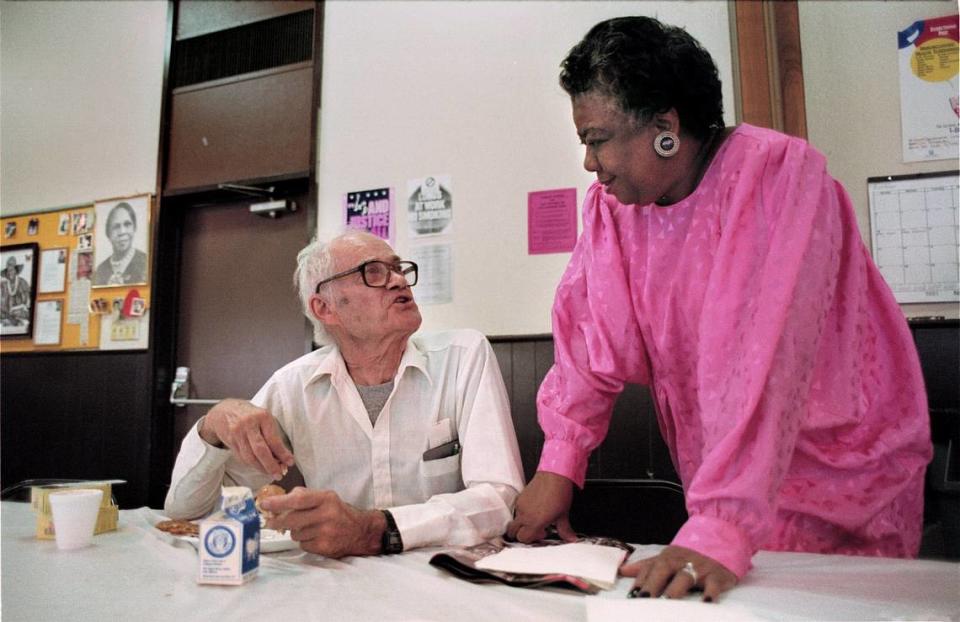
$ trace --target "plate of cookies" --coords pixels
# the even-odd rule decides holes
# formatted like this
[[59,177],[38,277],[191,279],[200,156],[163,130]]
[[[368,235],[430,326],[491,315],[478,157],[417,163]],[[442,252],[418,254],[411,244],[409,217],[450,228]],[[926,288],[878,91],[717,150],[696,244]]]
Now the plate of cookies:
[[[293,540],[288,531],[280,531],[264,528],[260,529],[260,552],[265,553],[271,553],[298,548],[299,544]],[[154,525],[155,528],[197,545],[199,541],[199,521],[175,520],[162,520]]]

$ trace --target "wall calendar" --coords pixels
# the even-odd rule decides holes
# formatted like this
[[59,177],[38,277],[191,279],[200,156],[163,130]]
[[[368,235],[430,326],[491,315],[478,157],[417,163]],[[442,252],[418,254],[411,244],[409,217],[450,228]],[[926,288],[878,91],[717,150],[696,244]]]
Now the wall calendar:
[[872,249],[875,262],[900,303],[960,302],[960,247],[958,229],[958,171],[872,177],[868,179],[868,190]]

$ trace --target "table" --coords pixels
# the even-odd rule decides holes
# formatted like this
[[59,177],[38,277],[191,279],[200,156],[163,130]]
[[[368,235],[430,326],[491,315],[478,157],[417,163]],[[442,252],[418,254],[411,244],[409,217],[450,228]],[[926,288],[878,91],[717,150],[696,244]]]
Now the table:
[[[436,549],[416,550],[401,555],[331,560],[297,550],[262,555],[259,575],[246,585],[226,587],[196,584],[197,555],[192,545],[152,528],[162,514],[148,508],[121,511],[119,530],[96,536],[92,547],[60,552],[54,542],[34,539],[34,516],[28,503],[0,502],[0,571],[2,578],[0,605],[3,622],[59,620],[174,620],[178,622],[245,619],[294,621],[298,620],[484,622],[608,620],[619,614],[635,619],[654,619],[657,605],[680,605],[686,608],[672,622],[686,618],[711,620],[726,616],[773,620],[837,619],[850,620],[908,619],[960,620],[960,564],[926,560],[903,560],[763,552],[754,557],[755,568],[740,585],[715,604],[702,604],[694,597],[685,601],[626,600],[631,580],[622,578],[614,589],[593,597],[554,590],[526,590],[497,585],[479,585],[465,582],[427,564]],[[634,557],[654,555],[660,546],[640,546]]]

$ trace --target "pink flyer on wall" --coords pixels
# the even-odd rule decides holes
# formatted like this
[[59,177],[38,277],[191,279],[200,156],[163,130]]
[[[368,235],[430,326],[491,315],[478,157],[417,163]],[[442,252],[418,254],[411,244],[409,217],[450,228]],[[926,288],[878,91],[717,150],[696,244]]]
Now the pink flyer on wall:
[[390,188],[380,188],[346,193],[343,198],[345,229],[360,229],[368,232],[392,243],[394,242],[393,212],[392,192]]
[[541,254],[571,252],[575,246],[577,235],[576,188],[560,189],[528,192],[528,254]]

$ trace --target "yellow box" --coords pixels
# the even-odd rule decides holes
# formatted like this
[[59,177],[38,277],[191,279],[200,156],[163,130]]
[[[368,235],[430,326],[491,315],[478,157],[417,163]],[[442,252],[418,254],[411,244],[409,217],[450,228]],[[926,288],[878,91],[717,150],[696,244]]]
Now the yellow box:
[[37,514],[36,531],[36,539],[55,539],[55,533],[51,510],[48,497],[49,493],[71,488],[86,488],[103,490],[103,494],[94,533],[99,534],[117,529],[119,514],[119,510],[112,498],[112,487],[110,483],[98,482],[94,481],[31,487],[31,506]]

